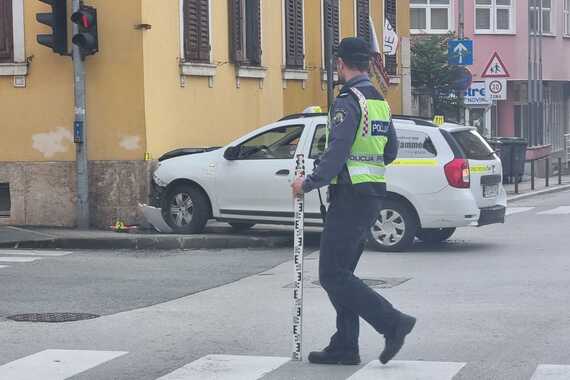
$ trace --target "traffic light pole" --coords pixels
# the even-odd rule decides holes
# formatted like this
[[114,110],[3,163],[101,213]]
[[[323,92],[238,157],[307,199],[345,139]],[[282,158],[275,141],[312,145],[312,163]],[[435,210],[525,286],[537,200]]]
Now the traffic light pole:
[[[77,224],[79,229],[88,229],[90,217],[89,206],[89,186],[88,163],[86,137],[86,106],[85,83],[85,69],[80,47],[73,43],[72,55],[74,66],[75,111],[75,116],[74,131],[76,147],[76,163],[77,195],[76,208]],[[74,13],[80,10],[81,0],[72,0],[72,7]],[[79,26],[73,23],[73,35],[79,34]]]

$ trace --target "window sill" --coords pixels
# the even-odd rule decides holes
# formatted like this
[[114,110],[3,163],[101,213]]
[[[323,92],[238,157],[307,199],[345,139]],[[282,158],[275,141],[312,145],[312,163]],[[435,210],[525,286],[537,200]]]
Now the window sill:
[[415,29],[411,29],[410,32],[410,34],[415,35],[422,35],[426,34],[431,35],[442,35],[450,33],[455,31],[449,30],[429,30]]
[[283,79],[286,80],[292,80],[303,81],[308,80],[309,76],[309,75],[308,71],[300,69],[292,69],[287,68],[283,69]]
[[397,76],[389,76],[389,84],[391,84],[396,85],[401,83],[401,77]]
[[238,66],[236,70],[236,74],[238,78],[248,78],[261,79],[265,79],[267,72],[267,68],[260,66]]
[[28,64],[26,63],[0,63],[0,76],[24,76],[28,74]]
[[512,36],[516,36],[517,34],[516,32],[512,31],[475,31],[474,35],[497,35]]
[[[326,70],[322,70],[322,80],[323,82],[327,82],[327,72]],[[339,78],[338,76],[338,72],[334,72],[333,75],[333,80],[334,82],[338,82]]]
[[182,62],[180,66],[181,68],[181,74],[185,76],[194,76],[211,77],[215,77],[216,73],[217,66],[213,64],[203,63]]

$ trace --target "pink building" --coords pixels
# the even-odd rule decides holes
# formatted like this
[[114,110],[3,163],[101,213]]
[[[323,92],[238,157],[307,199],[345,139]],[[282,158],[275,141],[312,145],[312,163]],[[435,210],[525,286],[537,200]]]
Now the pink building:
[[[494,53],[498,54],[509,74],[508,83],[507,99],[493,103],[482,99],[471,104],[466,112],[466,119],[472,124],[480,124],[492,136],[517,136],[529,138],[528,102],[527,82],[528,78],[529,28],[529,0],[465,0],[465,37],[474,40],[474,64],[468,68],[473,72],[474,87],[482,86],[483,74]],[[554,152],[564,150],[564,135],[570,131],[570,0],[530,0],[537,6],[542,1],[543,39],[543,68],[545,111],[545,126],[536,143],[552,144]],[[458,1],[444,0],[410,0],[412,34],[438,34],[457,31],[459,16]]]

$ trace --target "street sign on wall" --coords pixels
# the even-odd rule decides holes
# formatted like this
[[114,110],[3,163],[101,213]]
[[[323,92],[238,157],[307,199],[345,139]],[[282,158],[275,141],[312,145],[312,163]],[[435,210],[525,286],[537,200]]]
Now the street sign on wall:
[[494,101],[497,100],[507,100],[507,80],[503,78],[499,78],[497,79],[487,79],[485,83],[486,83],[486,89],[489,95],[490,99]]
[[487,91],[486,82],[473,82],[469,88],[465,91],[464,98],[464,104],[468,106],[486,106],[491,104],[492,102]]
[[450,40],[448,43],[448,63],[451,65],[473,65],[473,40],[468,40],[462,39],[460,40]]
[[505,78],[510,76],[506,66],[496,51],[495,51],[481,76],[484,78]]

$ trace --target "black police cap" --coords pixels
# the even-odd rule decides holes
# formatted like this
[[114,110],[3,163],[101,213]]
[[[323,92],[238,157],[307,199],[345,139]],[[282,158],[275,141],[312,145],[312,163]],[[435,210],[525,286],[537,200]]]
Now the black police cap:
[[370,60],[371,55],[370,46],[368,42],[364,39],[360,37],[349,37],[343,39],[340,43],[336,52],[336,56],[350,62],[365,62]]

